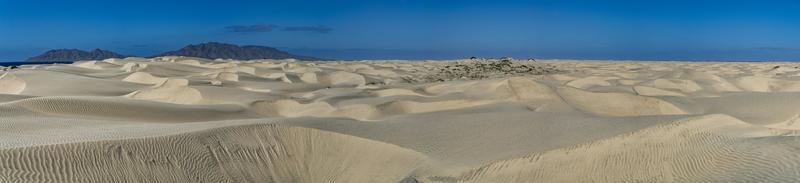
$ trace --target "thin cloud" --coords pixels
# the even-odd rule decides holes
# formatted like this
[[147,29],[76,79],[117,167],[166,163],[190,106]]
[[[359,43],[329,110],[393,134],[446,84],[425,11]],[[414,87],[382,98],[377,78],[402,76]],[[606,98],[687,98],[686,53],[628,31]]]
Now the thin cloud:
[[264,32],[270,32],[274,30],[274,29],[278,27],[276,25],[268,24],[258,24],[254,25],[233,25],[225,27],[225,29],[229,32],[243,33]]
[[283,31],[296,32],[304,32],[323,33],[328,33],[334,29],[324,26],[319,25],[317,26],[288,26],[283,29]]

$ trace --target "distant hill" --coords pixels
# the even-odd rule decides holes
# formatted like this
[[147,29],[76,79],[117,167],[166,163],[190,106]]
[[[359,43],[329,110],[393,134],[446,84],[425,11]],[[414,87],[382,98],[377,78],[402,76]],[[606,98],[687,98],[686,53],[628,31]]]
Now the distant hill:
[[250,60],[255,59],[287,59],[310,60],[321,60],[313,57],[294,55],[271,47],[261,46],[241,46],[230,44],[213,42],[194,45],[189,45],[178,50],[166,52],[153,57],[166,56],[182,56],[215,59],[219,58],[224,59]]
[[126,58],[123,55],[106,50],[96,49],[90,52],[76,49],[56,49],[54,50],[50,50],[40,55],[29,58],[25,61],[32,62],[63,62],[67,61],[90,60],[99,60],[111,58]]
[[[248,60],[257,59],[287,59],[310,60],[322,60],[318,58],[306,56],[294,55],[271,47],[263,46],[241,46],[230,44],[214,42],[193,45],[189,45],[175,51],[169,51],[152,57],[169,56],[182,56],[215,59],[219,58],[226,59]],[[83,60],[101,60],[111,58],[122,58],[131,57],[105,50],[97,49],[90,52],[76,49],[57,49],[50,50],[40,55],[26,59],[26,62],[65,62]]]

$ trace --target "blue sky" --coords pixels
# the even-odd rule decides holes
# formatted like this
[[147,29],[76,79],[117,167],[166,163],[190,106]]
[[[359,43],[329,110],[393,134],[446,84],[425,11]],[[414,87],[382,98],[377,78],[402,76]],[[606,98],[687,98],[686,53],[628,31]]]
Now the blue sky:
[[489,57],[604,59],[671,60],[800,60],[800,1],[773,1],[715,0],[701,1],[657,0],[511,1],[430,0],[316,1],[156,1],[142,0],[90,1],[0,0],[0,61],[22,60],[50,49],[63,48],[93,49],[102,48],[125,54],[148,56],[190,44],[212,41],[240,44],[272,46],[296,53],[327,58],[348,59],[442,59],[474,56]]

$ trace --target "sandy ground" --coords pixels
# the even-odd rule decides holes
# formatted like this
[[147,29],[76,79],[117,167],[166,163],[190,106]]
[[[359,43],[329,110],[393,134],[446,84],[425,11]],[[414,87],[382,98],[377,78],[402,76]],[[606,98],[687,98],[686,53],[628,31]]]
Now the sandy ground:
[[701,62],[547,61],[541,62],[564,72],[437,82],[418,82],[449,62],[370,61],[366,62],[214,61],[191,58],[164,57],[153,59],[130,58],[79,62],[68,65],[30,65],[0,73],[0,182],[623,182],[800,182],[800,144],[796,135],[800,125],[800,64],[790,63]]

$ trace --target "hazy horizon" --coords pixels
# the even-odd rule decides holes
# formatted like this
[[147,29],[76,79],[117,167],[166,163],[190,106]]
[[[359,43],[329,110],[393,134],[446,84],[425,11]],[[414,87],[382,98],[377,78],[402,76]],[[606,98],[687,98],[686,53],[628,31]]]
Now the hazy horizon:
[[186,45],[213,41],[243,45],[260,45],[274,47],[296,54],[335,59],[450,59],[470,57],[496,57],[509,56],[517,58],[562,59],[636,60],[797,61],[800,55],[800,24],[794,23],[800,16],[800,2],[794,1],[612,1],[506,1],[501,3],[485,1],[291,1],[238,1],[234,2],[198,1],[42,1],[30,2],[0,0],[0,57],[0,61],[21,61],[51,49],[72,48],[87,50],[98,48],[109,50],[125,55],[147,56],[181,48]]

